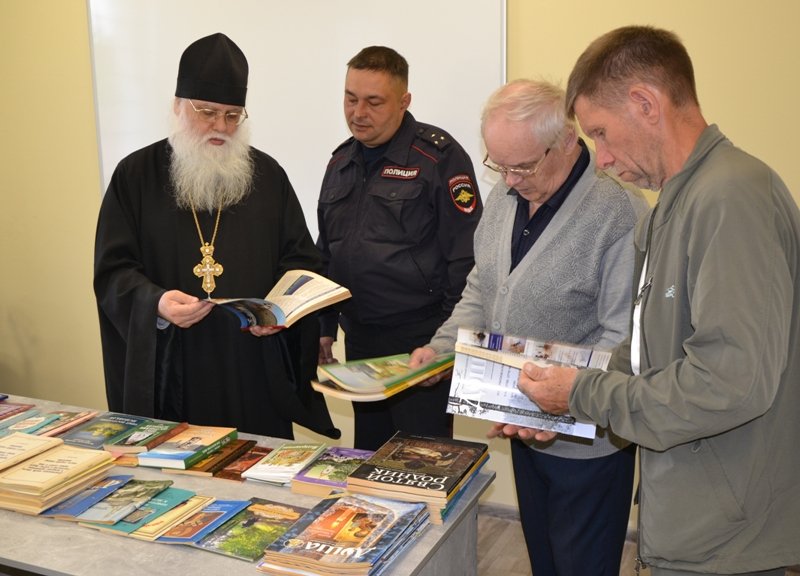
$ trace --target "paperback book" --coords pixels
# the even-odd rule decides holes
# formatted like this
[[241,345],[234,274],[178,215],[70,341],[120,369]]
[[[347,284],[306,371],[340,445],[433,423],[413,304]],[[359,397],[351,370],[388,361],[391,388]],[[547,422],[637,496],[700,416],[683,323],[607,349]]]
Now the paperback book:
[[287,442],[274,450],[257,463],[242,473],[242,477],[251,480],[256,480],[279,485],[285,485],[290,483],[292,478],[306,466],[318,457],[325,449],[325,443],[305,443]]
[[84,411],[53,411],[48,414],[55,414],[57,418],[48,424],[38,429],[35,433],[40,436],[58,436],[75,427],[97,416],[98,412],[93,410],[88,410]]
[[140,466],[185,469],[220,449],[231,441],[237,438],[236,428],[191,425],[167,441],[146,452],[139,454],[138,461]]
[[124,434],[148,419],[142,417],[116,413],[104,413],[67,432],[61,436],[65,443],[76,446],[94,449],[102,449],[104,444],[119,436]]
[[182,544],[194,544],[223,524],[249,505],[249,500],[216,500],[171,528],[155,540],[159,543]]
[[161,535],[174,526],[178,524],[199,510],[210,504],[215,500],[214,497],[201,495],[194,495],[187,500],[168,510],[162,514],[130,533],[130,536],[137,539],[148,541],[154,541]]
[[133,479],[128,482],[109,495],[78,515],[77,520],[81,522],[109,524],[113,524],[119,521],[142,506],[153,497],[172,485],[172,480],[145,480]]
[[596,430],[595,424],[580,422],[570,415],[556,415],[544,412],[518,389],[520,370],[528,361],[543,365],[562,365],[582,368],[591,367],[605,370],[611,357],[610,351],[553,342],[545,342],[505,335],[489,333],[460,328],[457,336],[455,361],[447,409],[449,413],[487,420],[547,430],[584,438],[594,438]]
[[330,446],[315,460],[294,476],[291,481],[291,490],[296,493],[324,497],[335,491],[345,491],[347,476],[370,457],[374,454],[374,451],[335,446]]
[[87,488],[64,501],[43,512],[42,516],[65,520],[77,521],[77,517],[88,509],[120,488],[134,477],[131,475],[112,475],[98,481]]
[[28,434],[37,434],[37,430],[58,419],[58,415],[48,414],[43,414],[39,413],[39,414],[20,420],[0,431],[0,437],[17,432]]
[[153,496],[142,505],[115,523],[111,524],[81,522],[81,525],[120,535],[129,535],[187,501],[195,495],[194,491],[172,487],[168,487],[157,494]]
[[113,454],[135,454],[148,451],[165,442],[181,432],[188,427],[188,423],[146,420],[128,431],[108,440],[102,447]]
[[358,495],[343,495],[339,497],[324,499],[306,514],[280,538],[266,548],[263,560],[258,564],[259,570],[267,572],[284,568],[305,570],[309,573],[324,575],[334,575],[343,573],[369,575],[384,567],[382,561],[416,534],[427,521],[427,510],[424,504],[394,501],[375,497]]
[[279,538],[307,512],[307,508],[276,502],[254,497],[250,499],[248,505],[233,517],[197,542],[195,546],[204,550],[253,562],[261,558],[266,547]]
[[61,439],[48,438],[44,438],[17,432],[4,437],[0,439],[0,470],[6,469],[63,443]]
[[357,360],[338,364],[320,365],[318,371],[322,380],[312,382],[312,386],[318,391],[328,395],[354,401],[376,401],[385,399],[427,379],[436,374],[450,370],[453,366],[454,354],[445,354],[437,356],[432,362],[422,367],[414,369],[409,367],[410,354],[399,354],[385,357]]
[[318,274],[305,270],[290,270],[285,273],[265,298],[241,298],[211,299],[215,303],[236,315],[243,330],[253,326],[287,327],[308,314],[351,297],[349,290]]
[[[12,414],[7,414],[0,422],[0,433],[2,433],[11,426],[18,422],[35,416],[39,414],[40,410],[34,407],[20,411],[16,411]],[[4,403],[0,403],[1,406]]]
[[3,422],[7,419],[18,414],[23,413],[35,408],[34,404],[3,401],[0,404],[0,427],[3,427]]
[[272,448],[263,446],[256,445],[217,472],[212,475],[216,478],[231,480],[240,482],[244,481],[242,474],[251,467],[260,461],[273,450]]

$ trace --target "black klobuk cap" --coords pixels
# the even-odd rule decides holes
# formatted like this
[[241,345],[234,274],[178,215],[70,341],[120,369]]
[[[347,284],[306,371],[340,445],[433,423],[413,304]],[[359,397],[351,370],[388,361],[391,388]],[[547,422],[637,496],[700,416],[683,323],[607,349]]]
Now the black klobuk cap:
[[195,41],[185,49],[180,60],[175,96],[183,98],[200,100],[236,106],[245,106],[248,75],[248,63],[243,53],[235,43],[222,33],[217,33]]

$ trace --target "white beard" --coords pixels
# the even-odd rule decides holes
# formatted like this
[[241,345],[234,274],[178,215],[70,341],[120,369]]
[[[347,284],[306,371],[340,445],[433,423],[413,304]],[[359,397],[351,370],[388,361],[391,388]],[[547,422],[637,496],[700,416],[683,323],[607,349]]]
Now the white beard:
[[[183,115],[179,114],[175,118],[175,124],[169,139],[173,150],[170,167],[170,176],[175,192],[176,202],[180,208],[212,212],[217,209],[228,207],[238,203],[250,193],[253,176],[253,163],[250,153],[250,133],[245,124],[239,126],[235,132],[231,135],[210,131],[202,135],[196,134]],[[212,138],[225,140],[225,144],[218,146],[207,142]]]

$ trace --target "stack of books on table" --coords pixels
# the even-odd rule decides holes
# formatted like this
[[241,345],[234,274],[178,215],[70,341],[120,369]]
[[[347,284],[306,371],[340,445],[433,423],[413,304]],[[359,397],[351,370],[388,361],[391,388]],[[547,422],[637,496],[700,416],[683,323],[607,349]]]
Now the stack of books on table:
[[287,574],[331,576],[345,574],[372,576],[381,572],[407,547],[428,524],[428,512],[424,504],[398,501],[369,496],[346,494],[324,499],[301,518],[285,534],[269,545],[257,567],[260,571],[271,574]]
[[115,463],[113,457],[106,452],[65,445],[61,439],[35,436],[19,433],[0,438],[0,507],[35,515],[68,498],[106,476]]
[[309,443],[287,442],[272,451],[258,462],[242,473],[243,478],[282,486],[290,484],[294,476],[323,453],[326,447],[325,443]]
[[392,499],[414,502],[424,502],[428,505],[431,523],[441,524],[455,503],[489,457],[488,444],[455,439],[431,437],[409,434],[400,431],[376,451],[374,455],[349,474],[346,483],[347,489],[353,493],[374,495]]
[[237,432],[236,428],[193,425],[189,424],[179,433],[152,449],[137,455],[139,466],[178,469],[186,470],[196,463],[221,449],[229,443],[237,439]]
[[322,378],[320,381],[311,381],[314,389],[327,395],[353,401],[367,402],[383,400],[428,379],[433,376],[451,369],[454,362],[454,353],[438,355],[431,363],[416,369],[409,368],[410,353],[384,357],[358,360],[320,366],[318,371]]

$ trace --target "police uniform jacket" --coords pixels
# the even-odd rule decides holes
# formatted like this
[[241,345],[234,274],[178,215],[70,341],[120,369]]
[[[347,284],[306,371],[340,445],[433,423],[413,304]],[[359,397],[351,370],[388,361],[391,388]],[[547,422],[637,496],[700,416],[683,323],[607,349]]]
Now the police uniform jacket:
[[[328,277],[350,289],[353,297],[340,308],[353,321],[364,324],[392,326],[438,315],[445,320],[460,297],[468,273],[473,265],[473,235],[482,211],[471,160],[462,147],[446,131],[417,121],[407,111],[402,123],[381,158],[365,168],[361,144],[351,137],[334,151],[325,174],[318,204],[319,246]],[[323,335],[334,336],[337,316],[328,314],[322,321]]]

